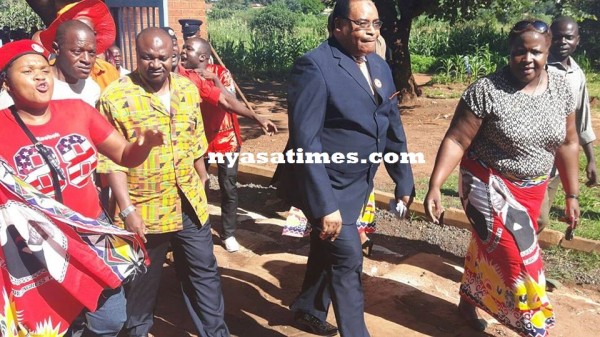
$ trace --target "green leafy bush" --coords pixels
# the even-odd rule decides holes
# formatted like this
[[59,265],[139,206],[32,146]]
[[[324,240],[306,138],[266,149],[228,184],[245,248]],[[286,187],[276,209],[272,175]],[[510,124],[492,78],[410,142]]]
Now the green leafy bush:
[[11,30],[23,29],[27,32],[31,32],[32,30],[44,28],[44,26],[39,16],[33,12],[33,11],[25,1],[26,0],[5,0],[0,3],[0,27],[4,27],[6,26]]
[[459,23],[452,25],[442,21],[438,21],[427,18],[418,18],[415,22],[411,31],[411,35],[409,47],[412,54],[441,57],[447,55],[466,54],[475,53],[478,47],[484,45],[490,46],[492,52],[501,53],[507,53],[506,32],[500,27],[484,23],[475,22]]
[[429,56],[425,56],[416,54],[411,56],[412,73],[428,73],[433,72],[438,61],[437,57]]
[[297,14],[288,9],[281,1],[268,6],[263,9],[250,20],[249,26],[253,33],[264,39],[270,39],[277,40],[292,33],[298,21],[298,17]]
[[458,82],[463,83],[469,83],[476,79],[487,75],[494,72],[500,67],[506,64],[505,58],[499,54],[491,52],[488,45],[478,47],[474,53],[470,55],[454,55],[442,58],[440,62],[441,66],[436,69],[436,74],[433,78],[433,83],[438,83],[445,84]]
[[[327,17],[323,15],[308,15],[293,13],[296,18],[291,26],[279,26],[277,33],[272,31],[273,27],[267,27],[272,20],[281,21],[283,16],[278,15],[283,12],[281,8],[277,9],[275,19],[271,14],[255,19],[263,13],[274,13],[267,10],[271,5],[263,9],[252,9],[237,12],[230,18],[212,21],[208,28],[210,42],[217,51],[227,66],[237,77],[270,78],[276,77],[281,78],[287,76],[295,59],[316,46],[327,37],[326,24]],[[288,9],[284,9],[291,13]]]
[[325,8],[325,6],[321,0],[299,0],[299,1],[301,5],[301,11],[305,14],[310,14],[317,15],[323,12]]
[[213,20],[226,19],[232,17],[237,11],[238,10],[227,8],[212,8],[211,10],[207,12],[208,19],[211,21]]

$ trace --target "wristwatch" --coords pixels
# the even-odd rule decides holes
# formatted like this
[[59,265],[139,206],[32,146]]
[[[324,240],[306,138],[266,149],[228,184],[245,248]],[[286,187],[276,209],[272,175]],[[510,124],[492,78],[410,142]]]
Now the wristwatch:
[[136,210],[135,206],[133,205],[129,205],[129,206],[122,210],[118,215],[121,220],[125,221],[125,220],[130,214]]

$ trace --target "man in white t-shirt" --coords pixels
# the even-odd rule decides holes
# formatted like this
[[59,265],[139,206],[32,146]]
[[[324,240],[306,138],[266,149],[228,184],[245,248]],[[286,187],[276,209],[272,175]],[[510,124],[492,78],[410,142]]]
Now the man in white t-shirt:
[[65,22],[58,27],[55,39],[52,46],[56,55],[55,63],[52,68],[55,80],[55,86],[53,95],[53,99],[62,99],[79,98],[94,107],[100,96],[101,90],[99,86],[90,77],[91,72],[96,58],[96,40],[95,35],[89,26],[82,22],[77,20],[71,20]]
[[[80,99],[94,107],[99,99],[101,91],[100,87],[90,76],[92,68],[96,58],[96,40],[95,35],[89,26],[82,22],[76,20],[73,20],[62,23],[57,30],[55,40],[52,45],[56,56],[52,69],[54,77],[54,91],[52,97],[53,100],[69,99]],[[10,96],[3,89],[0,93],[0,110],[11,106],[13,102]]]
[[118,46],[114,45],[110,46],[105,52],[106,60],[112,64],[119,72],[121,76],[127,75],[128,74],[132,72],[130,71],[124,67],[122,63],[123,61],[122,57],[121,50]]

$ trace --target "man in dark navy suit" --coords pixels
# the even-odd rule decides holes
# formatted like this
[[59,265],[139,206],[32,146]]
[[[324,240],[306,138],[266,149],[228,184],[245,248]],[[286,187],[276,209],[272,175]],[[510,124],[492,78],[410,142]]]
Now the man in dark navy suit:
[[[398,154],[407,152],[406,139],[398,111],[394,85],[388,65],[374,52],[381,25],[375,5],[371,0],[338,0],[332,14],[332,36],[316,48],[298,59],[293,68],[288,95],[289,135],[288,149],[304,153],[322,153],[330,157],[330,163],[287,163],[280,173],[280,187],[297,198],[291,198],[292,204],[302,209],[313,227],[311,234],[311,246],[302,291],[291,306],[297,323],[319,335],[334,336],[338,328],[326,322],[327,313],[331,302],[341,335],[345,337],[369,337],[364,318],[364,299],[361,278],[363,258],[356,222],[373,186],[373,179],[382,156],[391,152]],[[386,168],[396,184],[395,195],[398,202],[408,207],[414,194],[414,183],[410,163],[386,163]],[[342,154],[346,160],[339,160]]]

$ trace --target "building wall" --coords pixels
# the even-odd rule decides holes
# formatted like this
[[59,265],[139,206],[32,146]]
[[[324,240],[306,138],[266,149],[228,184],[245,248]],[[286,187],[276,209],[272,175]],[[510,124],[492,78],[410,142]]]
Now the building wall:
[[[124,63],[126,67],[131,70],[136,69],[135,33],[148,26],[154,26],[153,19],[159,17],[158,10],[138,9],[124,9],[120,22],[116,20],[117,16],[116,10],[113,10],[113,16],[115,19],[118,29],[122,31],[123,40],[116,41],[120,45],[124,56]],[[205,0],[167,0],[168,8],[168,24],[176,33],[178,40],[179,47],[181,48],[183,41],[182,28],[179,19],[198,19],[203,21],[200,30],[200,37],[207,38],[206,23],[206,11]]]
[[180,19],[198,19],[204,22],[203,23],[200,29],[200,36],[207,39],[207,35],[206,24],[207,26],[205,0],[168,0],[168,17],[169,26],[175,30],[179,41],[182,41],[181,26],[178,21]]

